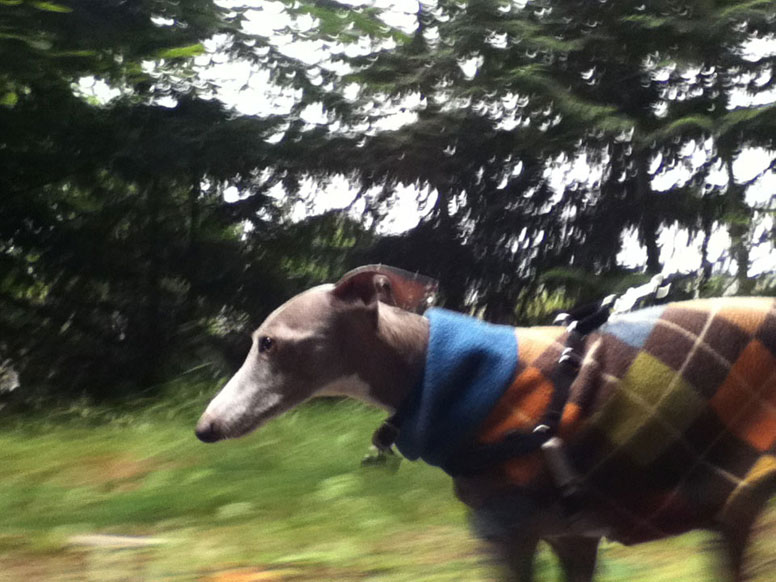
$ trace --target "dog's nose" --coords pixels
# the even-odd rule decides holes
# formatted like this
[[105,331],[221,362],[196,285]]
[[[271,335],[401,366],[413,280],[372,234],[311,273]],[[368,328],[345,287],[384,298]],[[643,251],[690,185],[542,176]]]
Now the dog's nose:
[[206,443],[211,443],[220,440],[221,436],[215,422],[209,418],[203,416],[196,425],[195,432],[198,439]]

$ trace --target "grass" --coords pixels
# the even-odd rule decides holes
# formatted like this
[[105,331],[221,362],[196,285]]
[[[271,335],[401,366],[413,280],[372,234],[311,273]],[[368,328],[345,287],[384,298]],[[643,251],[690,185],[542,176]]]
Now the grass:
[[[194,439],[193,426],[210,390],[180,386],[179,393],[150,404],[113,410],[78,407],[37,418],[5,418],[0,440],[0,581],[133,580],[236,582],[342,580],[398,582],[417,581],[492,580],[494,575],[484,563],[481,546],[467,531],[465,509],[454,499],[450,480],[442,472],[417,463],[403,462],[397,473],[358,466],[372,432],[383,415],[352,403],[313,403],[287,415],[245,439],[205,446]],[[597,581],[678,581],[704,578],[711,563],[710,553],[701,551],[711,538],[700,533],[633,548],[605,544]],[[73,547],[72,536],[88,534],[148,536],[163,541],[159,546],[118,551]],[[554,559],[545,551],[538,557],[539,580],[559,580]],[[774,546],[767,541],[758,548],[762,564]]]

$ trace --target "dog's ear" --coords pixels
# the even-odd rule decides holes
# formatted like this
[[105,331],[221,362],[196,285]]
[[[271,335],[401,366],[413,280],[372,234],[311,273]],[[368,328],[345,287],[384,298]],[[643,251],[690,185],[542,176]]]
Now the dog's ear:
[[367,265],[353,270],[344,275],[340,281],[335,285],[334,293],[336,297],[346,300],[359,299],[368,304],[378,301],[410,311],[422,311],[429,305],[429,301],[437,291],[438,284],[436,280],[396,268],[382,265]]

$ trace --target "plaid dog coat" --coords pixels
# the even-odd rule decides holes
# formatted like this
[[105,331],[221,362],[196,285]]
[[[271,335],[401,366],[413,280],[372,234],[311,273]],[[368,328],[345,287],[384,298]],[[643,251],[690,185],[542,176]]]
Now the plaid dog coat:
[[[724,298],[668,304],[618,316],[586,338],[583,362],[564,409],[558,433],[566,442],[568,456],[590,493],[590,505],[610,526],[610,537],[625,543],[635,543],[712,525],[718,519],[733,519],[759,487],[776,483],[776,301],[768,298]],[[549,406],[554,388],[550,379],[564,346],[566,331],[563,327],[513,328],[517,342],[511,378],[501,375],[497,398],[485,397],[490,407],[483,419],[466,388],[458,389],[475,416],[468,423],[456,418],[463,436],[446,438],[451,452],[468,438],[487,444],[499,442],[509,433],[533,430]],[[553,482],[541,450],[510,460],[487,472],[502,488],[520,492],[528,498],[544,499]],[[505,357],[510,346],[504,326],[489,326],[487,331],[501,342],[497,349]],[[415,450],[400,441],[396,444],[409,458],[427,458],[426,450]],[[438,316],[431,313],[431,353]],[[431,455],[432,463],[445,467],[444,457]],[[469,367],[462,372],[468,381],[474,373]],[[417,416],[409,415],[410,425],[417,424]],[[454,390],[443,395],[448,403]]]

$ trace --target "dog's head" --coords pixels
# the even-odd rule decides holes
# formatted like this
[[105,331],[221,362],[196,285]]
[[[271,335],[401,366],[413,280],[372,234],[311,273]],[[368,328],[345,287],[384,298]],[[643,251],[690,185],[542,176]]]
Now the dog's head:
[[336,284],[315,287],[296,296],[275,310],[252,335],[252,345],[245,362],[210,403],[197,424],[196,435],[205,443],[245,435],[268,420],[290,409],[313,396],[343,393],[360,393],[368,399],[369,387],[358,375],[358,364],[347,350],[353,341],[368,342],[376,334],[380,310],[388,306],[413,311],[425,308],[436,290],[436,281],[387,266],[371,265],[350,271]]

